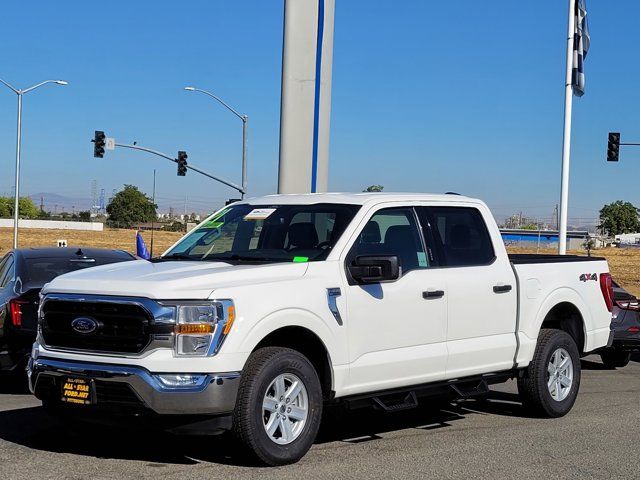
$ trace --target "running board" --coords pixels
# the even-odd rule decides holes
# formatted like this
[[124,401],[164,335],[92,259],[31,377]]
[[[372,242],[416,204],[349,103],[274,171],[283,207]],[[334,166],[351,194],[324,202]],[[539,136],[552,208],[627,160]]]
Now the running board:
[[489,385],[501,383],[513,378],[517,378],[522,369],[514,369],[494,373],[478,375],[456,379],[423,384],[414,385],[381,391],[353,395],[337,398],[334,402],[344,403],[350,410],[373,406],[386,412],[391,412],[409,409],[418,406],[418,400],[427,397],[439,397],[451,399],[462,398],[471,398],[481,396],[489,392]]

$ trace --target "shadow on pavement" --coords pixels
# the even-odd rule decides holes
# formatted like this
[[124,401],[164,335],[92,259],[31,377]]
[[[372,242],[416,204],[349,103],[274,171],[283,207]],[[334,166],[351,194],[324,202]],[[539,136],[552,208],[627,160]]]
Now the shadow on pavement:
[[581,366],[582,370],[610,370],[612,369],[606,366],[602,363],[598,361],[589,360],[581,359]]
[[634,352],[631,357],[631,361],[638,363],[640,363],[640,352]]
[[27,384],[26,378],[18,377],[14,375],[0,375],[0,394],[21,395],[30,395]]
[[[41,406],[0,412],[0,439],[37,450],[101,458],[146,461],[152,466],[160,466],[170,464],[196,464],[202,461],[232,465],[255,466],[253,462],[238,449],[230,435],[214,436],[177,436],[154,429],[118,429],[101,425],[80,423],[47,415]],[[374,441],[387,432],[414,428],[424,430],[445,428],[469,415],[478,414],[517,416],[527,416],[514,393],[491,392],[488,398],[481,400],[466,400],[450,403],[443,400],[426,402],[415,409],[391,414],[387,414],[367,408],[351,412],[337,406],[327,406],[318,438],[317,443],[341,441],[354,444],[366,441]]]

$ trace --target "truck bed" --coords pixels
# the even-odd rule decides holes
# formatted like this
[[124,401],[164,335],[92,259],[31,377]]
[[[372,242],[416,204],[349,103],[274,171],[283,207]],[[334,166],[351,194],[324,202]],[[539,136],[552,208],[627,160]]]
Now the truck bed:
[[525,264],[548,263],[564,263],[577,262],[600,261],[606,260],[601,257],[574,255],[541,254],[509,254],[508,256],[512,264]]

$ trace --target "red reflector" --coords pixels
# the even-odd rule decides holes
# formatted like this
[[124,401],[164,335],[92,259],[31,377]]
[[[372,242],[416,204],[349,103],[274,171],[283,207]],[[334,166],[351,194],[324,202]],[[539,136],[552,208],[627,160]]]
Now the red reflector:
[[28,302],[14,299],[9,301],[9,308],[11,317],[11,321],[14,327],[22,327],[22,306]]
[[600,286],[603,297],[606,305],[609,312],[612,312],[613,308],[613,301],[614,295],[612,283],[612,278],[610,273],[601,273],[599,278],[600,280]]
[[628,332],[632,333],[636,333],[640,332],[640,328],[638,327],[630,327],[628,330]]

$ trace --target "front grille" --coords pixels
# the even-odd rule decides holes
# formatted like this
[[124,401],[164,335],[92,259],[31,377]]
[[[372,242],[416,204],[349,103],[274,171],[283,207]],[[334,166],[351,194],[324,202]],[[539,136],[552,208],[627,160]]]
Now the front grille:
[[125,383],[96,381],[96,400],[98,405],[140,407],[144,407],[143,403],[131,387],[131,386]]
[[[150,342],[153,328],[151,317],[144,308],[135,304],[126,304],[94,302],[80,302],[60,300],[49,300],[43,305],[42,333],[45,344],[51,347],[105,353],[141,353]],[[72,328],[72,322],[79,317],[88,317],[94,320],[97,324],[95,331],[88,333],[79,333]]]

